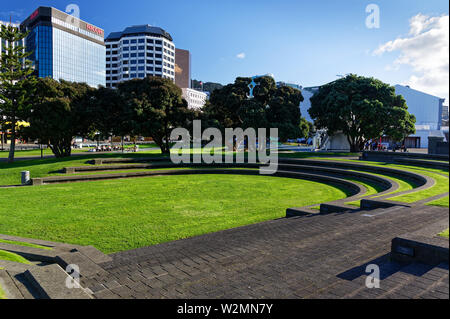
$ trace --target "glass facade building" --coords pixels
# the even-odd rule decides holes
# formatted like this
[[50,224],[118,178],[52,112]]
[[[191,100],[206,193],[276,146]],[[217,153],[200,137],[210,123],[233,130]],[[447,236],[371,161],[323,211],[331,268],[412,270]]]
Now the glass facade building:
[[26,40],[26,50],[33,53],[28,58],[34,62],[37,77],[50,77],[56,80],[64,80],[74,82],[86,83],[93,87],[101,86],[106,86],[106,77],[105,64],[106,52],[104,42],[104,31],[81,20],[75,18],[54,8],[44,7],[40,7],[26,20],[21,25],[22,29],[26,29],[30,32]]

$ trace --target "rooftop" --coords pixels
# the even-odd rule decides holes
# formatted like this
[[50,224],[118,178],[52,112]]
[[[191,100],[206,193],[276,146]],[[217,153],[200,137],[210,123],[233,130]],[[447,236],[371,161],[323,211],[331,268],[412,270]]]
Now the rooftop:
[[158,27],[154,27],[149,25],[137,25],[135,26],[127,27],[124,31],[120,32],[114,32],[110,33],[106,40],[118,40],[125,36],[130,36],[143,34],[160,36],[165,38],[171,41],[173,41],[173,40],[170,34],[163,29]]

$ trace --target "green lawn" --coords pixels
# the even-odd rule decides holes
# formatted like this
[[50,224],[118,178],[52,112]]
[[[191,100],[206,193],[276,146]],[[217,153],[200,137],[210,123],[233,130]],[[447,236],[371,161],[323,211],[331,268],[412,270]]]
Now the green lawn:
[[408,194],[390,198],[391,200],[403,202],[408,203],[412,203],[442,194],[449,192],[449,179],[441,175],[429,172],[422,172],[423,174],[433,178],[437,182],[434,186],[428,189],[423,190],[414,192]]
[[30,262],[24,258],[16,254],[9,252],[1,250],[0,251],[0,261],[9,261],[26,264],[30,264]]
[[18,161],[11,164],[0,162],[0,186],[15,185],[20,184],[21,175],[21,171],[30,171],[31,178],[35,178],[61,175],[61,170],[66,167],[85,166],[90,166],[86,162],[91,159],[98,158],[116,158],[120,157],[125,158],[154,157],[161,157],[161,154],[136,153],[132,154],[95,154],[95,153],[88,156],[75,156],[63,159],[58,159],[54,158],[41,160],[39,159],[23,161]]
[[449,196],[447,196],[442,198],[441,198],[435,201],[428,203],[427,205],[431,206],[448,207],[449,207]]
[[447,238],[449,238],[449,229],[446,230],[439,234],[439,236]]
[[166,176],[67,184],[49,185],[38,187],[4,189],[0,191],[0,233],[11,235],[84,245],[93,245],[104,252],[109,253],[156,244],[283,217],[287,208],[317,204],[323,202],[345,198],[346,194],[337,188],[310,181],[263,176],[219,175],[192,175],[188,176]]
[[[434,179],[437,183],[432,187],[425,190],[413,192],[409,194],[395,197],[388,199],[407,203],[411,203],[426,199],[431,197],[449,192],[449,172],[441,169],[421,168],[410,166],[384,163],[376,162],[370,162],[364,161],[343,159],[343,161],[355,162],[366,165],[387,167],[414,172],[425,175]],[[329,160],[336,160],[333,158],[329,158]]]
[[[15,155],[16,158],[24,157],[39,156],[41,155],[41,151],[39,149],[36,149],[32,150],[26,150],[22,151],[20,150],[16,150]],[[79,149],[77,150],[73,150],[72,153],[75,154],[79,154],[88,153],[88,149]],[[9,156],[9,152],[7,151],[0,151],[0,158],[8,158]],[[53,155],[52,151],[49,149],[44,149],[43,154],[44,156],[48,156]]]

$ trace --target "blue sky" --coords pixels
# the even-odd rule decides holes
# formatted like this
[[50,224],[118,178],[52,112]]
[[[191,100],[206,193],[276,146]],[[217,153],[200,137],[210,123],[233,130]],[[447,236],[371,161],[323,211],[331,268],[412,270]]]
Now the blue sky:
[[[177,47],[190,50],[192,54],[193,78],[223,83],[232,82],[236,77],[273,73],[277,80],[294,82],[306,86],[319,85],[336,79],[336,75],[351,73],[375,77],[392,84],[407,83],[415,73],[413,62],[390,67],[401,54],[402,48],[377,55],[372,53],[382,45],[397,38],[407,37],[410,32],[410,19],[419,14],[430,17],[448,15],[448,0],[397,0],[393,1],[333,0],[306,1],[294,0],[250,0],[246,1],[230,0],[225,1],[209,0],[173,0],[169,1],[149,0],[107,1],[100,0],[44,1],[16,0],[3,2],[0,11],[0,20],[8,20],[11,13],[13,21],[22,21],[39,5],[55,7],[63,11],[70,2],[79,5],[82,19],[105,29],[106,34],[113,31],[119,31],[129,25],[148,24],[159,26],[171,33]],[[380,29],[368,29],[365,24],[367,14],[365,10],[369,3],[379,4],[381,16]]]

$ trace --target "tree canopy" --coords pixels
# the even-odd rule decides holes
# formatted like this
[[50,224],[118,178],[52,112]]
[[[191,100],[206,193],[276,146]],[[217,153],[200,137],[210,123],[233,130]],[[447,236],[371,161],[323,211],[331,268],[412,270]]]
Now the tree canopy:
[[357,76],[352,74],[346,77],[322,86],[319,90],[311,99],[311,107],[309,112],[318,129],[328,129],[329,136],[341,132],[346,135],[352,152],[356,152],[362,150],[366,142],[371,139],[376,139],[385,135],[390,137],[397,141],[402,140],[411,134],[415,134],[415,116],[409,113],[405,99],[395,93],[395,88],[376,79]]
[[9,156],[9,162],[13,162],[14,160],[16,133],[16,123],[24,119],[27,115],[30,109],[31,105],[29,101],[30,91],[27,91],[27,88],[33,88],[28,84],[35,78],[29,76],[34,72],[32,64],[27,58],[31,53],[27,53],[21,44],[28,33],[21,32],[17,27],[1,25],[0,34],[0,38],[4,43],[5,50],[2,50],[0,60],[0,117],[5,117],[7,122],[9,122],[11,127],[11,142]]
[[170,79],[166,79],[155,77],[148,77],[144,79],[137,79],[125,82],[119,84],[118,89],[126,108],[134,112],[134,116],[135,130],[143,136],[152,137],[156,144],[160,147],[163,154],[170,153],[170,138],[171,130],[178,127],[189,127],[194,118],[195,112],[188,109],[187,103],[182,97],[181,89],[176,86]]
[[36,87],[32,94],[33,108],[28,118],[30,126],[24,130],[25,136],[36,139],[49,146],[56,157],[66,157],[71,155],[71,151],[72,139],[76,136],[86,136],[92,128],[94,119],[90,115],[87,108],[88,103],[87,99],[94,90],[86,84],[77,83],[73,83],[65,81],[56,81],[50,78],[41,78],[37,80]]
[[217,127],[223,130],[226,128],[235,128],[239,127],[245,129],[250,127],[255,128],[278,128],[280,140],[284,141],[290,138],[296,138],[301,136],[299,125],[300,125],[301,115],[299,106],[301,101],[303,101],[303,97],[300,91],[290,87],[277,87],[272,77],[262,77],[257,80],[258,84],[253,91],[254,98],[248,99],[249,91],[248,85],[252,82],[250,78],[244,78],[240,77],[235,80],[235,82],[213,92],[209,101],[204,108],[204,112],[209,120],[209,124]]

